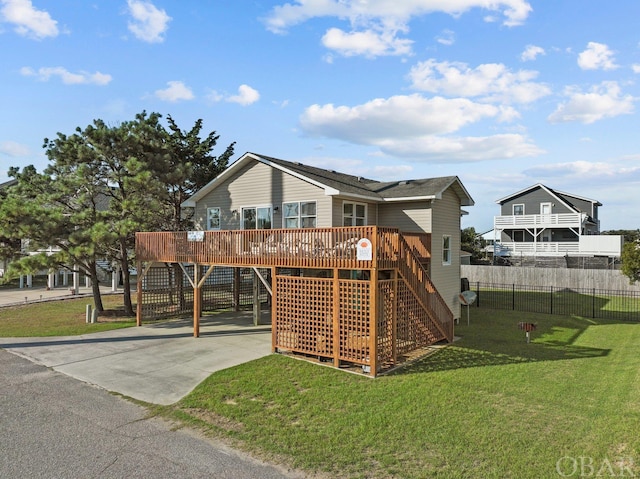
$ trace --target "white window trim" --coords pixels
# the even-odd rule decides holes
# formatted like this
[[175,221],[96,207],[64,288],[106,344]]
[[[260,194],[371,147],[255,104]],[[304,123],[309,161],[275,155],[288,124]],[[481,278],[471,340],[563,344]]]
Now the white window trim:
[[[550,215],[552,212],[553,204],[550,202],[541,202],[540,205],[540,214],[543,215]],[[549,213],[543,213],[544,206],[548,206],[549,208]]]
[[258,205],[244,206],[240,208],[240,221],[241,229],[245,230],[244,217],[244,210],[249,209],[256,209],[256,229],[261,229],[257,227],[257,209],[269,208],[270,210],[271,226],[270,230],[274,228],[274,214],[273,207],[270,203],[266,205]]
[[[342,213],[342,223],[344,226],[344,217],[345,219],[344,210],[344,205],[347,204],[352,204],[354,207],[354,215],[352,218],[356,218],[355,213],[356,209],[355,207],[358,206],[364,206],[364,215],[363,219],[364,225],[368,225],[368,204],[366,203],[362,203],[350,201],[343,201],[342,206],[341,215]],[[351,226],[356,226],[352,224]]]
[[[206,229],[209,230],[221,230],[221,208],[219,207],[211,207],[207,208],[207,218]],[[218,227],[216,228],[211,228],[211,223],[212,211],[214,210],[218,210]]]
[[[318,216],[318,207],[317,200],[302,200],[298,201],[284,201],[281,206],[282,210],[282,225],[281,225],[283,229],[295,229],[297,228],[287,228],[286,223],[286,218],[293,218],[292,216],[290,217],[285,216],[285,204],[294,204],[294,203],[298,205],[298,213],[297,217],[298,221],[298,229],[302,228],[302,219],[305,218],[315,217],[316,221],[316,226],[317,228]],[[302,214],[302,203],[314,203],[316,207],[316,214],[312,216]]]
[[525,207],[524,203],[520,203],[522,204],[513,204],[512,207],[512,215],[516,216],[515,210],[516,206],[522,206],[522,215],[525,215]]
[[[442,240],[442,253],[443,251],[442,264],[445,265],[451,265],[452,263],[452,236],[450,235],[443,235]],[[448,239],[448,248],[445,248],[445,240]],[[448,251],[448,254],[445,259],[445,253],[447,253]]]

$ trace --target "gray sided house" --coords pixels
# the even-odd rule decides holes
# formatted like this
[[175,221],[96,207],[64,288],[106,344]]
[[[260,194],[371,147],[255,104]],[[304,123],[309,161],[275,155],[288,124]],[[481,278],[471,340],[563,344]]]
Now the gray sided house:
[[552,189],[542,184],[537,184],[495,201],[500,205],[500,215],[493,218],[496,243],[496,255],[507,256],[521,255],[526,256],[602,256],[619,257],[621,252],[621,236],[600,235],[599,209],[602,205],[599,201]]
[[460,219],[462,206],[472,206],[474,202],[459,179],[455,176],[387,182],[383,182],[247,152],[220,175],[185,202],[182,207],[195,208],[195,228],[199,230],[223,230],[328,228],[372,225],[395,228],[409,236],[413,234],[430,235],[429,260],[425,265],[434,284],[456,318],[460,317],[460,305],[458,297],[460,290]]

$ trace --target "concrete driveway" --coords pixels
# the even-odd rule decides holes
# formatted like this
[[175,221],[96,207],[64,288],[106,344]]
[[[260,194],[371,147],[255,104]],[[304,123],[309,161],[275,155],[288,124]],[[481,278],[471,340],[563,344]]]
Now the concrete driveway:
[[85,382],[146,402],[164,405],[172,404],[186,395],[213,372],[266,356],[271,353],[271,329],[268,313],[264,313],[260,323],[267,325],[253,326],[252,312],[240,312],[206,316],[201,320],[200,338],[194,338],[191,320],[170,321],[80,336],[36,338],[0,338],[0,347],[18,355]]

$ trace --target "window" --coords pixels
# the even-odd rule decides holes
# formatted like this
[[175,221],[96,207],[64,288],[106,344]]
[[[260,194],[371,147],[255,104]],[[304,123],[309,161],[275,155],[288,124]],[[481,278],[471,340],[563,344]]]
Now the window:
[[272,208],[269,206],[265,207],[248,207],[242,209],[242,223],[243,229],[271,229],[272,225]]
[[283,228],[315,228],[317,216],[316,211],[316,202],[299,202],[283,203]]
[[343,203],[343,226],[364,226],[366,223],[366,204],[350,203]]
[[207,230],[220,230],[221,228],[220,207],[213,207],[211,208],[207,208]]
[[547,215],[551,214],[552,210],[552,203],[547,203],[541,203],[540,206],[540,214],[543,215]]
[[524,204],[514,204],[513,207],[513,215],[524,215]]
[[450,265],[451,263],[451,236],[449,235],[443,235],[443,241],[442,245],[443,245],[442,249],[443,253],[443,265]]
[[512,235],[514,243],[515,242],[525,242],[525,239],[524,230],[514,230]]

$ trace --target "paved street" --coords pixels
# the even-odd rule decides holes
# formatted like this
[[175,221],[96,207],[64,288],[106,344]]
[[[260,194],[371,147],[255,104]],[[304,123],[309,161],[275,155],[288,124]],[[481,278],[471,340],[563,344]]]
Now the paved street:
[[31,362],[0,349],[0,478],[85,478],[152,478],[156,479],[195,478],[254,478],[259,479],[303,477],[258,462],[221,444],[205,439],[195,432],[183,429],[174,431],[172,425],[161,419],[146,417],[146,410],[106,391]]

